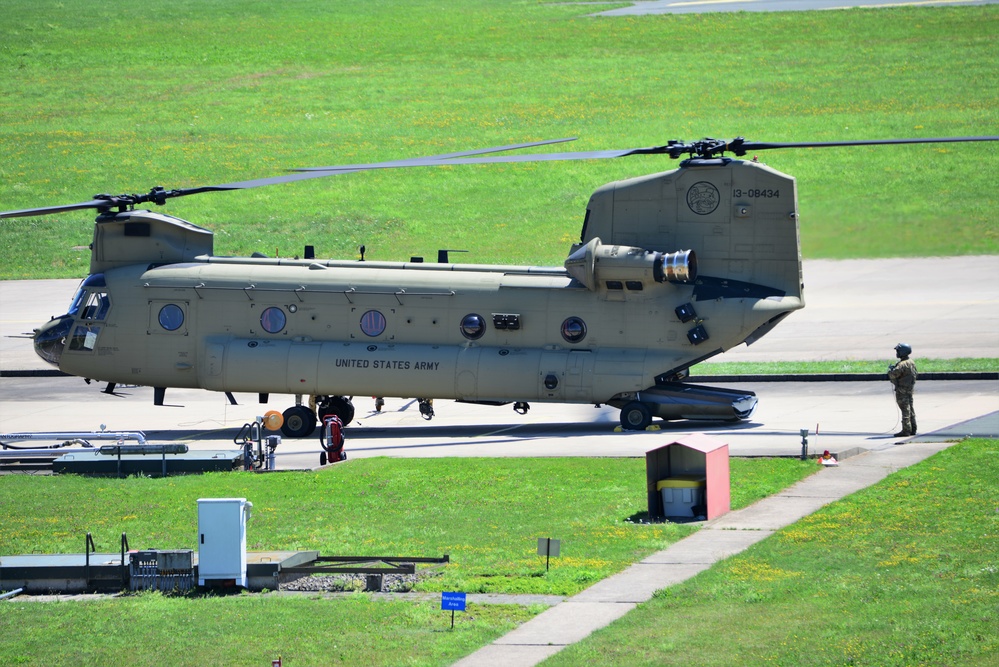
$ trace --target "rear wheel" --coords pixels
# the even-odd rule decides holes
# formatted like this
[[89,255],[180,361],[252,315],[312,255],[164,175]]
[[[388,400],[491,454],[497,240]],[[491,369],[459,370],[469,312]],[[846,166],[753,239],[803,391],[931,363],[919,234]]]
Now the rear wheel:
[[316,415],[308,406],[298,405],[285,410],[283,414],[284,423],[281,429],[282,433],[287,437],[292,438],[301,438],[310,436],[314,432],[317,421]]
[[652,416],[650,408],[645,404],[638,401],[632,401],[624,406],[621,411],[620,419],[622,427],[627,430],[644,430],[652,423]]

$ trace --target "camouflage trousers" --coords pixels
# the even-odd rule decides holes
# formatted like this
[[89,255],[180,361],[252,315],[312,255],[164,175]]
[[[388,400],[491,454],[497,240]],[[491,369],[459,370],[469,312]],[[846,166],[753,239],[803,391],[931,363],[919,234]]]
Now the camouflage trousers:
[[909,434],[917,434],[917,427],[913,404],[913,393],[912,389],[906,389],[895,387],[895,396],[897,404],[901,412],[901,417],[902,431]]

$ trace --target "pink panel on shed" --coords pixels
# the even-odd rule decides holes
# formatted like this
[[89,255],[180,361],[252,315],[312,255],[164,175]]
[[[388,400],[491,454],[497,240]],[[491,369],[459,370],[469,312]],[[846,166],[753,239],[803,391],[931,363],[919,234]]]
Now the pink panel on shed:
[[707,519],[710,520],[730,511],[730,481],[728,444],[722,444],[719,448],[706,453],[706,489]]

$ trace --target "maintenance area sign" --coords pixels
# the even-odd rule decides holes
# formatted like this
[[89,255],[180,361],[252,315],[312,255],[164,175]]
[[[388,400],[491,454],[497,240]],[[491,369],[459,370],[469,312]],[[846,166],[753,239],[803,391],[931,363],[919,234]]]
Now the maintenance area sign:
[[465,611],[466,607],[466,593],[450,592],[442,592],[441,605],[441,610]]
[[560,553],[560,540],[551,538],[538,538],[538,555],[549,557],[558,557]]

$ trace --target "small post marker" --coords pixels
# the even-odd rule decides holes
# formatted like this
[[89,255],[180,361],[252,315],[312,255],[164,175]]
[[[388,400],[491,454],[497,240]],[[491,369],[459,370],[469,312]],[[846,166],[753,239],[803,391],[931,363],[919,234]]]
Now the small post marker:
[[542,555],[546,557],[546,571],[549,571],[549,565],[550,557],[558,557],[560,553],[560,540],[551,538],[538,538],[538,555]]
[[462,592],[442,592],[441,605],[441,610],[451,610],[451,628],[453,631],[454,625],[454,611],[465,611],[466,607],[466,593]]

